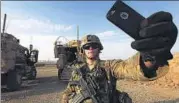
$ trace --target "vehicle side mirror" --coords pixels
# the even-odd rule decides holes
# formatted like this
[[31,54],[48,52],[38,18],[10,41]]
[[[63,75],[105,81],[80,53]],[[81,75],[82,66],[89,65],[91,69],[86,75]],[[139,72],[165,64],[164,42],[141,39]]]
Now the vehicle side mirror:
[[37,50],[32,50],[30,53],[30,60],[34,63],[38,62],[38,55],[39,51]]

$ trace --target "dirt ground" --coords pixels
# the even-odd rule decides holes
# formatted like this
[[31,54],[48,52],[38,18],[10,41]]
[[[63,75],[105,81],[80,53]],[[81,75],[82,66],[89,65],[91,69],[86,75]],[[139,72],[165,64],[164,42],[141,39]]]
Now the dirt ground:
[[[129,93],[129,94],[132,98],[134,103],[179,103],[179,52],[178,54],[176,53],[174,58],[171,62],[170,60],[171,68],[169,72],[166,76],[154,81],[146,82],[136,81],[122,80],[118,81],[117,86],[117,88],[121,90]],[[38,74],[37,75],[37,79],[35,80],[28,80],[24,81],[22,88],[19,91],[9,92],[5,89],[1,89],[2,93],[1,94],[1,102],[4,103],[60,103],[61,93],[63,91],[67,84],[67,82],[63,81],[59,81],[57,75],[57,70],[55,66],[51,66],[47,67],[41,67],[37,69]]]
[[169,61],[170,69],[166,76],[165,76],[153,81],[147,82],[123,80],[118,81],[118,89],[122,90],[123,91],[128,92],[129,94],[132,98],[134,103],[151,103],[155,102],[160,103],[179,103],[179,53],[174,53],[174,57],[173,59]]
[[2,93],[1,94],[1,103],[61,103],[59,102],[60,96],[60,92],[62,92],[66,86],[67,84],[67,82],[63,81],[59,81],[57,75],[57,70],[55,66],[50,66],[48,67],[41,67],[37,69],[37,79],[35,80],[26,80],[24,81],[21,89],[17,91],[11,92],[9,92],[5,89],[1,89]]
[[126,92],[131,96],[134,103],[179,103],[179,88],[162,87],[157,85],[148,85],[148,83],[135,81],[120,80],[122,81],[118,81],[118,89],[119,89]]

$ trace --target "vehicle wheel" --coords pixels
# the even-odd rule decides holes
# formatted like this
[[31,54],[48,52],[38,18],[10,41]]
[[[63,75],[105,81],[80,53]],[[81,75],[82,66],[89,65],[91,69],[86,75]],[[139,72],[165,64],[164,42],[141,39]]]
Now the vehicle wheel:
[[58,79],[61,80],[62,69],[58,69]]
[[37,72],[35,68],[33,68],[30,72],[29,76],[28,77],[29,80],[33,80],[36,79]]
[[22,75],[20,74],[21,73],[15,70],[12,70],[8,72],[7,83],[7,89],[11,91],[14,91],[20,89],[22,82]]
[[6,85],[7,83],[7,74],[1,74],[1,85]]

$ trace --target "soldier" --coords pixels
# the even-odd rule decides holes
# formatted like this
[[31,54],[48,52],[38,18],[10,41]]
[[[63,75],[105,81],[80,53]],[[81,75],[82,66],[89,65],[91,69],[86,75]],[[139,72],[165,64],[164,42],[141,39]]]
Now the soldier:
[[[169,52],[175,43],[177,36],[178,31],[175,25],[172,21],[172,15],[167,12],[159,12],[152,15],[143,21],[141,23],[141,28],[139,34],[142,38],[131,43],[132,48],[138,51],[138,53],[132,57],[124,61],[122,60],[109,60],[103,61],[99,59],[100,51],[104,49],[98,37],[94,35],[88,35],[82,38],[81,48],[84,56],[84,62],[77,63],[72,66],[73,68],[72,76],[69,83],[67,87],[64,91],[62,96],[61,103],[121,103],[121,101],[114,102],[114,98],[122,98],[120,97],[114,97],[116,96],[114,88],[116,83],[111,80],[119,79],[123,79],[125,78],[135,80],[153,80],[163,76],[167,73],[169,69],[168,60],[173,58],[172,54]],[[126,96],[128,98],[123,98],[122,102],[125,103],[131,102],[130,98]],[[129,100],[128,102],[124,100]]]

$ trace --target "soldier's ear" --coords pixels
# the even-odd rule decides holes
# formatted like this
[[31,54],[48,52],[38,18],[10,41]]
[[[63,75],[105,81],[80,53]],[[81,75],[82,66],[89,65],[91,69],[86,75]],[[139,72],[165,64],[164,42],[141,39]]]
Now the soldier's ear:
[[86,55],[84,49],[82,53],[84,55]]

